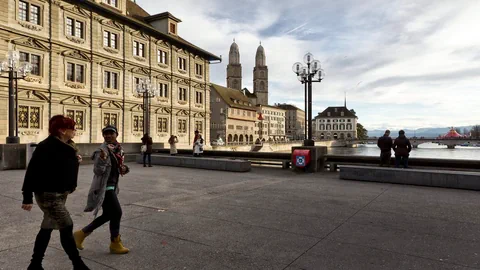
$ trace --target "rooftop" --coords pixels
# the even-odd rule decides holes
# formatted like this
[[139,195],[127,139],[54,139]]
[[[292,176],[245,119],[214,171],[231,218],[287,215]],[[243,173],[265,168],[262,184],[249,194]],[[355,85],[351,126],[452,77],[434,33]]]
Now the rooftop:
[[[319,113],[318,114],[315,118],[323,117],[346,117],[350,118],[355,117],[353,118],[358,118],[357,116],[350,111],[347,107],[343,106],[339,107],[330,107],[326,108],[323,112]],[[344,115],[342,116],[342,111]],[[330,116],[329,114],[330,112]]]
[[231,107],[239,108],[253,111],[257,111],[255,107],[251,105],[250,100],[239,90],[234,89],[225,87],[215,84],[212,83],[211,87],[212,87],[214,91],[216,91],[225,102]]

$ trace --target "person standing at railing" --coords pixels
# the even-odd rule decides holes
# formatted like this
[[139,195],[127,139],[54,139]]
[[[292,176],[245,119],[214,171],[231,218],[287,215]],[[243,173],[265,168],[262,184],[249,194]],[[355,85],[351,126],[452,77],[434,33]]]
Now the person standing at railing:
[[401,163],[404,168],[408,168],[408,162],[409,154],[412,150],[412,146],[409,140],[405,135],[405,133],[403,130],[399,130],[399,135],[395,140],[393,145],[393,149],[395,153],[395,156],[396,160],[395,164],[397,168],[401,166],[400,165]]
[[391,153],[393,142],[392,138],[390,136],[390,130],[386,130],[383,136],[378,139],[377,145],[380,149],[381,153],[380,154],[380,165],[381,167],[390,165]]

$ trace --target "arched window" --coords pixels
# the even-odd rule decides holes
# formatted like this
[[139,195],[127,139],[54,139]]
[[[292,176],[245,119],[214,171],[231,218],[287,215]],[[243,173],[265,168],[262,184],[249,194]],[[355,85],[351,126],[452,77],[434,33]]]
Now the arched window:
[[233,82],[233,87],[235,90],[238,86],[238,82],[239,81],[235,80]]
[[340,133],[340,139],[343,139],[341,140],[345,139],[345,134],[344,133]]
[[234,135],[234,142],[238,142],[238,135]]
[[347,138],[352,138],[352,137],[351,133],[347,133]]
[[325,125],[324,124],[320,124],[320,130],[325,130]]
[[333,130],[338,130],[338,125],[336,124],[333,125]]
[[253,142],[254,138],[253,135],[250,135],[250,137],[249,141],[252,142]]
[[243,135],[240,135],[239,140],[239,142],[243,142],[244,140],[244,139]]
[[345,124],[340,124],[340,130],[345,130]]
[[230,133],[228,136],[228,142],[232,142],[233,137],[232,136]]
[[339,134],[335,133],[334,132],[333,137],[335,140],[338,139],[338,135]]
[[321,133],[320,135],[320,139],[322,139],[322,141],[325,137],[324,133]]
[[327,124],[326,126],[326,130],[331,130],[331,124]]
[[347,124],[347,130],[352,130],[352,124]]
[[259,90],[261,91],[265,90],[265,84],[262,80],[260,83],[260,87]]

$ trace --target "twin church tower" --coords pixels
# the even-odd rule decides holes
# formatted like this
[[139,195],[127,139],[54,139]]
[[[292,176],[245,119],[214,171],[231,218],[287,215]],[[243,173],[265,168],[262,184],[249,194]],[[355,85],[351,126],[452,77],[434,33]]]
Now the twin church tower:
[[230,88],[239,90],[244,92],[255,105],[268,105],[268,68],[266,62],[265,50],[261,44],[257,47],[255,66],[253,72],[254,72],[253,81],[253,93],[250,93],[246,88],[242,90],[242,68],[240,60],[240,54],[238,45],[234,41],[230,47],[229,58],[229,63],[227,67],[227,87]]

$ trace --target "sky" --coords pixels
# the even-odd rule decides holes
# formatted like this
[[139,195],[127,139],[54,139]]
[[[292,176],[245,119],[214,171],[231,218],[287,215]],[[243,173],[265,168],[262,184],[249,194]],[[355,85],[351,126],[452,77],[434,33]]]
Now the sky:
[[291,68],[295,62],[303,62],[303,56],[309,51],[321,63],[326,75],[322,83],[313,83],[313,117],[329,106],[343,106],[345,93],[347,97],[347,108],[356,110],[359,122],[369,129],[390,129],[457,126],[480,124],[480,35],[478,29],[480,22],[480,1],[476,0],[304,0],[299,1],[273,0],[180,0],[174,1],[154,0],[136,0],[150,15],[167,11],[182,20],[178,27],[179,36],[216,55],[222,56],[222,63],[210,65],[211,82],[226,86],[226,70],[229,49],[234,38],[239,47],[243,73],[243,86],[252,90],[256,48],[260,42],[265,49],[269,74],[269,103],[289,103],[304,109],[304,89]]

